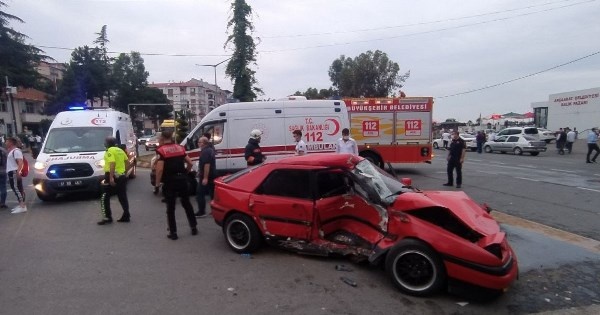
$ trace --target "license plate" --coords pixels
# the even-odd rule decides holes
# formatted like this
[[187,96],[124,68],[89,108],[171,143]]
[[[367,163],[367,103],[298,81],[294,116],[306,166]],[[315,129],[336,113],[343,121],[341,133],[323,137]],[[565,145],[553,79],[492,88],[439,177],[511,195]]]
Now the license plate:
[[80,180],[73,180],[71,181],[61,181],[59,184],[59,186],[64,187],[71,187],[80,186],[84,183]]

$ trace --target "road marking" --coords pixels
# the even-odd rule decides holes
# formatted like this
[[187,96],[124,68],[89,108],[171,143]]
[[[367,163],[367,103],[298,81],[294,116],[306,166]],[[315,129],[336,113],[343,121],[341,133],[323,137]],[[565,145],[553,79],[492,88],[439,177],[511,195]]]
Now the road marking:
[[541,181],[539,180],[533,179],[520,177],[516,177],[514,178],[525,180],[537,182]]
[[477,170],[477,172],[481,173],[494,175],[498,175],[498,173],[496,172],[485,171]]
[[536,231],[551,238],[566,242],[583,248],[596,253],[600,253],[600,241],[599,241],[562,230],[521,218],[516,217],[505,213],[494,210],[491,214],[499,223],[503,223]]
[[468,161],[472,161],[481,162],[484,160],[476,159],[470,159],[472,158],[468,159]]
[[593,189],[582,187],[575,187],[579,189],[592,191],[596,192],[600,192],[600,190]]
[[538,166],[532,165],[518,164],[517,166],[525,167],[526,168],[538,168]]
[[573,173],[577,173],[577,171],[566,170],[558,169],[550,169],[550,170],[562,172]]
[[594,174],[592,175],[599,176],[600,176],[600,174]]

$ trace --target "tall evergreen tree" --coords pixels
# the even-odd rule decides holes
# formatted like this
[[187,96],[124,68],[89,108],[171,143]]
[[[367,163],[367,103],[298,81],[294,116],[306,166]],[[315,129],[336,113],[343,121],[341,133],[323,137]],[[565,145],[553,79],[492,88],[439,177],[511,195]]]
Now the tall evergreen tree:
[[[111,72],[110,59],[108,55],[107,46],[109,42],[107,34],[107,25],[103,25],[99,33],[94,33],[99,36],[94,40],[94,44],[98,44],[101,54],[101,58],[103,62],[104,68],[104,72],[102,77],[97,78],[100,88],[103,92],[102,95],[107,95],[109,106],[111,102],[111,90],[115,87],[111,85]],[[103,106],[104,97],[101,97],[100,100],[101,106]]]
[[262,90],[256,86],[257,82],[255,75],[255,71],[250,68],[250,64],[256,64],[256,46],[253,38],[250,34],[254,31],[254,27],[251,21],[252,8],[244,0],[234,0],[231,5],[232,15],[231,19],[228,23],[228,29],[232,28],[232,32],[228,37],[225,43],[226,48],[229,43],[234,45],[232,57],[228,63],[226,69],[226,75],[231,78],[234,84],[233,91],[233,97],[243,102],[256,100],[257,94],[262,94]]
[[0,0],[0,79],[4,82],[5,77],[8,77],[12,86],[34,87],[41,78],[35,67],[43,60],[47,58],[39,48],[25,43],[27,36],[9,27],[10,22],[13,21],[24,23],[24,21],[18,17],[5,12],[1,9],[8,5]]

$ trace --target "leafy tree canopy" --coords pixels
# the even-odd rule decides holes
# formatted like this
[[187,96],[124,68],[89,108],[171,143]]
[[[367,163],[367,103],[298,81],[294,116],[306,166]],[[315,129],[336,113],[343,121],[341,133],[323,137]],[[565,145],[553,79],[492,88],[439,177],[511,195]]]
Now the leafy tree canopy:
[[297,90],[294,94],[294,95],[299,96],[305,96],[308,100],[315,99],[330,99],[333,97],[337,96],[336,92],[331,87],[328,89],[323,89],[317,90],[317,88],[314,88],[310,87],[303,93]]

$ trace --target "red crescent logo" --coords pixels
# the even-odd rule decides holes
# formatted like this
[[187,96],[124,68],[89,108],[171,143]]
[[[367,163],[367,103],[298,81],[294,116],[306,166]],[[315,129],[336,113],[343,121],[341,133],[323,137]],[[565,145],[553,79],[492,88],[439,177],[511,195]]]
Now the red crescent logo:
[[332,133],[328,133],[328,135],[334,135],[338,133],[340,129],[340,125],[338,121],[334,119],[328,119],[324,121],[328,122],[326,121],[331,121],[335,126],[335,128],[333,132]]

